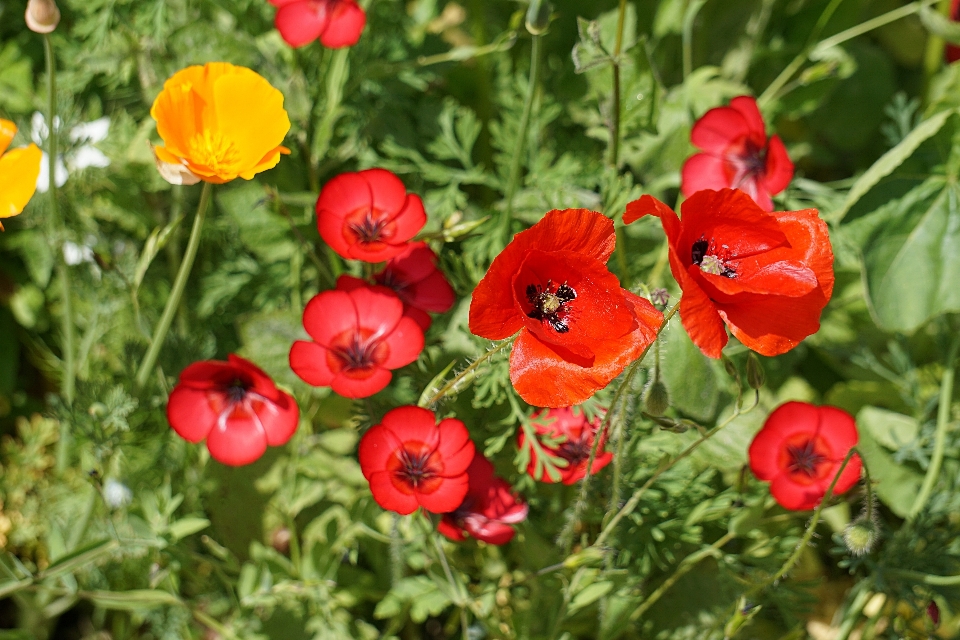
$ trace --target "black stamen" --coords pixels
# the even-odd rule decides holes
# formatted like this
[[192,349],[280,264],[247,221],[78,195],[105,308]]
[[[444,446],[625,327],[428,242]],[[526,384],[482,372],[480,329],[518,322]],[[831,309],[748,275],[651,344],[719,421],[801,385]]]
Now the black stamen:
[[569,325],[566,316],[569,310],[565,309],[565,305],[578,297],[576,291],[566,283],[561,284],[555,291],[550,291],[553,287],[553,282],[549,280],[545,289],[539,285],[532,284],[527,286],[526,291],[527,298],[533,308],[527,315],[531,318],[542,321],[546,321],[557,333],[565,333],[569,331]]
[[709,244],[707,240],[703,239],[700,239],[693,244],[691,254],[693,264],[700,265],[705,257]]

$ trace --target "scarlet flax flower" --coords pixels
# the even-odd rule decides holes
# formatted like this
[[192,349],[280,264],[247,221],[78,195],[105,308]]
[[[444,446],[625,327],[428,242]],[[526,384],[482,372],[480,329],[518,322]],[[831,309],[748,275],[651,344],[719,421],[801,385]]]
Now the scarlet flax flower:
[[815,209],[766,213],[747,195],[737,190],[699,191],[682,204],[682,219],[663,203],[648,195],[628,204],[624,222],[628,224],[645,215],[659,216],[668,240],[671,271],[682,290],[679,310],[682,323],[694,343],[709,357],[719,358],[728,340],[724,325],[747,347],[763,355],[772,356],[784,353],[818,330],[821,312],[831,297],[834,282],[833,255],[827,227]]
[[784,190],[789,184],[794,172],[794,167],[780,138],[776,134],[767,139],[764,123],[754,98],[742,95],[731,101],[730,106],[711,109],[695,123],[691,133],[691,142],[704,151],[690,157],[683,165],[681,191],[688,197],[703,189],[737,188],[747,193],[765,211],[773,211],[771,196]]
[[[575,412],[571,407],[550,409],[547,413],[540,412],[534,415],[533,425],[538,436],[539,443],[545,453],[554,458],[562,459],[568,464],[564,467],[558,467],[561,483],[570,485],[585,477],[589,458],[601,426],[601,419],[598,415],[591,422],[583,412]],[[536,450],[531,447],[531,458],[526,472],[537,481],[556,482],[545,471],[542,461],[538,461]],[[604,450],[606,434],[602,434],[591,471],[592,475],[607,466],[613,460],[613,454]],[[526,443],[526,433],[521,430],[518,440],[518,445],[522,450]]]
[[280,446],[288,441],[298,427],[299,415],[298,406],[292,396],[278,389],[268,375],[251,362],[231,354],[226,361],[203,361],[194,363],[183,370],[177,384],[170,395],[167,407],[168,421],[176,433],[190,442],[196,443],[205,439],[211,456],[224,464],[236,466],[250,463],[261,457],[268,446]]
[[290,128],[290,121],[283,107],[283,95],[266,80],[251,69],[221,62],[215,62],[200,66],[192,66],[179,71],[166,81],[151,110],[151,115],[157,122],[158,133],[165,144],[154,147],[158,168],[164,178],[174,184],[195,184],[200,181],[221,184],[239,177],[249,180],[256,174],[276,166],[281,155],[290,152],[280,144]]
[[510,541],[515,535],[515,530],[511,525],[521,522],[527,518],[528,506],[513,494],[509,483],[495,475],[492,463],[477,451],[467,471],[469,482],[467,495],[457,510],[444,514],[436,529],[450,539],[458,542],[466,540],[467,535],[490,544],[503,545]]
[[358,42],[366,22],[366,13],[354,0],[268,0],[278,8],[274,24],[285,41],[293,47],[301,47],[319,38],[322,45],[328,48],[342,48],[352,46]]
[[406,515],[421,507],[433,513],[453,512],[463,502],[468,490],[468,469],[476,451],[465,425],[460,420],[448,418],[437,423],[433,412],[416,406],[404,406],[389,411],[378,424],[370,428],[360,441],[358,455],[362,473],[369,483],[374,499],[382,508]]
[[397,256],[406,251],[408,241],[416,235],[426,222],[426,214],[420,196],[407,193],[403,182],[392,172],[382,169],[371,169],[363,171],[339,174],[323,186],[316,207],[318,229],[323,240],[342,257],[370,262],[381,262]]
[[307,303],[303,317],[304,326],[313,341],[296,341],[292,347],[289,359],[292,370],[309,384],[316,386],[331,386],[334,392],[349,398],[367,397],[385,388],[392,378],[391,370],[405,366],[416,360],[424,346],[423,332],[414,320],[404,316],[402,301],[386,287],[369,286],[353,278],[341,277],[335,290],[321,292]]
[[[35,192],[41,163],[42,152],[34,143],[25,147],[7,150],[17,131],[16,125],[11,121],[0,119],[0,220],[19,215]],[[0,232],[4,229],[0,222]]]
[[654,341],[663,315],[644,299],[621,288],[618,280],[605,266],[615,247],[614,223],[602,214],[583,209],[551,210],[533,227],[516,235],[493,263],[474,291],[469,314],[469,328],[474,334],[492,340],[506,339],[519,331],[510,358],[510,378],[519,395],[531,405],[550,407],[569,406],[584,401],[615,378]]
[[448,311],[456,300],[456,294],[440,270],[436,267],[437,255],[423,242],[416,242],[408,245],[404,252],[388,261],[384,269],[375,276],[376,282],[393,290],[405,304],[405,314],[415,319],[424,331],[428,330],[432,322],[428,312],[441,313]]
[[[816,406],[803,402],[786,402],[772,412],[749,447],[749,458],[751,470],[758,479],[771,482],[770,491],[776,501],[787,510],[807,510],[815,508],[824,497],[847,454],[859,442],[854,418],[844,411],[830,406]],[[862,465],[859,455],[853,454],[834,487],[834,495],[842,494],[855,485],[860,477]]]

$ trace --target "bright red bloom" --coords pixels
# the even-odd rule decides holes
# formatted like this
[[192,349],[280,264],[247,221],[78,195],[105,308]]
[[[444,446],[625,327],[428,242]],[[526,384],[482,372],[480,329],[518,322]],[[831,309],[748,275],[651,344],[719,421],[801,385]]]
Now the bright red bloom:
[[519,395],[529,404],[547,407],[569,406],[584,401],[615,378],[654,341],[663,316],[645,299],[621,288],[618,280],[605,266],[616,244],[613,221],[603,215],[586,209],[551,210],[533,227],[516,235],[493,263],[474,291],[469,314],[469,328],[474,334],[492,340],[506,339],[519,331],[510,358],[510,378]]
[[448,311],[456,300],[456,294],[442,273],[436,266],[437,256],[423,241],[409,244],[403,253],[389,260],[383,270],[375,276],[376,282],[393,290],[405,304],[405,313],[417,321],[423,330],[428,331],[432,321],[427,312],[442,313]]
[[369,483],[374,498],[381,507],[405,515],[413,512],[420,506],[433,513],[453,512],[463,501],[468,491],[467,470],[474,456],[475,449],[465,425],[460,420],[448,418],[437,424],[434,413],[421,407],[405,406],[390,410],[378,424],[370,428],[360,441],[358,455],[362,473]]
[[194,363],[184,369],[168,400],[167,419],[177,434],[194,444],[205,439],[211,457],[225,464],[236,466],[250,463],[261,457],[268,446],[279,446],[285,444],[296,430],[299,420],[299,408],[293,397],[277,388],[269,376],[251,362],[231,354],[226,361],[203,361]]
[[[807,403],[792,401],[782,405],[772,412],[749,447],[750,468],[758,479],[771,482],[770,491],[777,502],[786,509],[797,510],[813,509],[824,497],[843,460],[859,440],[854,418],[844,411],[830,406],[815,406]],[[854,453],[834,487],[834,495],[840,495],[856,484],[860,477],[862,464],[858,455]]]
[[466,539],[467,534],[479,540],[496,545],[506,544],[514,537],[515,531],[511,525],[521,522],[527,518],[528,506],[511,492],[511,486],[503,479],[495,476],[492,463],[477,451],[467,471],[469,482],[468,492],[462,503],[455,511],[445,514],[437,527],[438,531],[452,540],[460,542]]
[[328,48],[340,48],[352,46],[358,42],[366,22],[366,13],[354,0],[268,0],[278,8],[274,24],[285,41],[293,47],[301,47],[319,38],[322,45]]
[[325,242],[342,257],[370,262],[380,262],[398,256],[406,250],[408,241],[416,235],[426,222],[426,215],[421,198],[414,194],[407,194],[403,182],[392,172],[382,169],[371,169],[354,173],[340,174],[326,183],[321,191],[316,207],[319,234]]
[[701,190],[682,204],[682,220],[665,204],[648,195],[627,205],[624,222],[628,224],[647,214],[659,216],[668,240],[671,270],[682,290],[679,312],[684,327],[695,344],[709,357],[718,358],[728,339],[723,323],[747,347],[763,355],[772,356],[784,353],[818,330],[821,312],[831,297],[834,282],[833,255],[827,227],[815,209],[766,213],[747,195],[737,190],[724,189],[720,191]]
[[[559,469],[561,482],[570,485],[584,478],[591,451],[602,424],[600,416],[595,417],[591,423],[583,412],[575,413],[570,407],[550,409],[546,414],[546,420],[536,420],[544,415],[542,411],[535,414],[533,424],[542,448],[553,457],[557,457],[567,461],[568,465]],[[591,471],[593,475],[612,461],[613,453],[604,451],[606,435],[602,434]],[[526,472],[537,481],[554,482],[541,466],[540,475],[536,473],[537,461],[533,452]],[[526,439],[525,433],[521,429],[518,440],[518,446],[522,449]],[[545,444],[544,439],[561,441],[555,445]]]
[[784,190],[792,179],[794,167],[780,138],[774,135],[767,139],[764,123],[754,98],[747,96],[740,96],[732,100],[729,107],[714,107],[695,123],[691,133],[691,142],[705,152],[690,157],[683,165],[681,191],[688,197],[703,189],[737,188],[747,193],[766,211],[773,211],[771,196]]
[[414,320],[404,316],[403,303],[390,290],[383,287],[366,285],[345,275],[338,280],[336,290],[320,292],[306,306],[303,318],[304,326],[313,341],[295,341],[289,356],[291,369],[309,384],[316,386],[331,386],[334,392],[349,398],[360,398],[370,396],[386,387],[392,377],[390,370],[405,366],[415,361],[424,347],[423,332]]

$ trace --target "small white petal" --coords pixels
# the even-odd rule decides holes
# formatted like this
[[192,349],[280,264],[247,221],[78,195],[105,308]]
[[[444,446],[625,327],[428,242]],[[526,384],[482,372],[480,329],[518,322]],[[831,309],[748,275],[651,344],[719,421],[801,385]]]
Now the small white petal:
[[110,166],[111,162],[109,158],[99,150],[89,145],[84,145],[78,149],[69,161],[71,170],[78,171],[90,167],[104,168]]
[[[42,156],[39,174],[37,180],[37,191],[41,193],[47,192],[49,188],[49,164],[47,152],[42,152]],[[58,188],[63,186],[68,179],[69,173],[63,161],[62,157],[58,157],[55,170],[56,184]]]
[[168,163],[160,159],[154,152],[156,166],[162,178],[171,184],[187,186],[196,184],[200,182],[200,178],[195,174],[185,165]]
[[106,139],[108,135],[110,127],[110,121],[109,117],[103,117],[91,122],[81,124],[73,128],[70,133],[70,138],[72,142],[88,141],[94,143],[100,142]]

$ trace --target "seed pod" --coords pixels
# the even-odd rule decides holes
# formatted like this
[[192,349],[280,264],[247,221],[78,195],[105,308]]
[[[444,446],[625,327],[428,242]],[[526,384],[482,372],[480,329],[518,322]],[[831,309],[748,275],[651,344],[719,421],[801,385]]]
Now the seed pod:
[[876,523],[864,516],[862,516],[844,528],[843,539],[846,546],[851,553],[856,556],[862,556],[872,551],[879,539],[879,531]]
[[757,355],[751,352],[747,358],[746,369],[747,380],[750,387],[758,391],[765,383],[765,373]]
[[40,34],[48,34],[55,30],[60,21],[61,15],[59,9],[54,0],[29,0],[25,15],[25,20],[27,25],[30,30]]
[[545,0],[531,0],[526,16],[526,29],[533,35],[541,35],[546,32],[549,26],[552,9],[552,5]]
[[645,394],[644,401],[645,411],[651,415],[660,416],[664,413],[669,406],[669,393],[663,382],[658,379],[650,384]]

